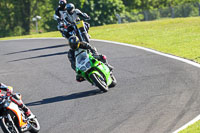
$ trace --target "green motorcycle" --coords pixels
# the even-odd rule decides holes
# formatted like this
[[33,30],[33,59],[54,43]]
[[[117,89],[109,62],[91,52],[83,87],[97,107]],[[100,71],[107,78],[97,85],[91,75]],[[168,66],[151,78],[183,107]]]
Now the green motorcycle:
[[92,53],[87,50],[79,48],[79,49],[75,51],[76,63],[76,73],[81,76],[88,80],[91,84],[97,86],[101,91],[106,92],[110,89],[108,88],[114,87],[117,83],[116,79],[113,74],[110,70],[107,65],[106,65],[102,62],[96,59],[92,56]]

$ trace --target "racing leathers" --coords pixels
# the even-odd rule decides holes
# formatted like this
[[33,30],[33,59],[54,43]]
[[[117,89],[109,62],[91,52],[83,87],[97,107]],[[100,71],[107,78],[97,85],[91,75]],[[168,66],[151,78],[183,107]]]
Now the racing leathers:
[[[92,47],[89,43],[85,42],[79,42],[81,43],[79,47],[79,48],[84,49],[90,50],[90,51],[93,55],[94,59],[95,57],[96,59],[101,61],[107,65],[112,72],[113,67],[110,65],[108,63],[106,59],[106,56],[98,53],[95,47]],[[71,64],[72,69],[75,71],[76,71],[75,56],[75,50],[71,49],[70,49],[68,53],[68,57]],[[77,81],[80,82],[84,80],[84,78],[79,75],[77,75],[76,78]]]
[[[80,17],[83,17],[85,19],[90,19],[90,18],[87,14],[82,12],[78,9],[75,9],[73,13],[73,14],[70,15],[67,11],[66,9],[61,9],[63,8],[58,7],[55,12],[54,17],[55,21],[56,19],[58,23],[58,27],[57,25],[58,30],[62,33],[62,36],[68,39],[71,36],[70,32],[74,29],[72,29],[71,24],[75,22],[80,20],[79,16]],[[85,24],[87,32],[88,32],[90,25],[89,23],[85,22]],[[63,26],[65,25],[66,27]]]
[[11,96],[11,101],[18,105],[18,107],[22,109],[25,113],[25,114],[28,118],[31,114],[31,112],[29,108],[25,105],[21,99],[21,94],[17,93],[13,94],[13,88],[5,85],[2,83],[0,83],[0,97],[4,96],[5,95],[1,93],[1,89],[2,91],[6,91],[6,95],[9,96]]

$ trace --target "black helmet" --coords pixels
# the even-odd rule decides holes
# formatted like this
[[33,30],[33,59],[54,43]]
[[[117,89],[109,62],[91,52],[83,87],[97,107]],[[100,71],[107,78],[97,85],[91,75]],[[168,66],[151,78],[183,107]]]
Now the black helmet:
[[59,4],[62,9],[64,9],[67,3],[67,1],[65,0],[59,0]]
[[71,49],[75,50],[79,48],[80,44],[79,38],[76,36],[71,36],[69,39],[69,44],[71,48]]
[[70,3],[66,5],[66,8],[69,14],[72,15],[75,9],[75,8],[74,4]]

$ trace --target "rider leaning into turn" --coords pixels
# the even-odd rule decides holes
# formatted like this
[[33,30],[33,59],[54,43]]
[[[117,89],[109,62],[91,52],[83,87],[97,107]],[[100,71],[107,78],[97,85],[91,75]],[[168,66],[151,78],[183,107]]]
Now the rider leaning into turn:
[[18,107],[22,109],[25,113],[25,114],[27,117],[31,116],[32,113],[31,112],[29,108],[22,102],[21,98],[21,94],[17,93],[13,94],[13,88],[11,87],[9,87],[5,85],[2,83],[0,83],[0,97],[4,96],[4,94],[1,94],[1,90],[4,91],[6,91],[6,96],[11,96],[11,101],[18,105]]
[[[77,36],[71,36],[69,39],[70,51],[69,49],[68,56],[69,60],[71,63],[71,65],[72,69],[76,71],[75,62],[75,51],[79,48],[83,49],[87,49],[90,50],[90,51],[93,55],[93,57],[101,61],[107,65],[112,72],[113,67],[109,64],[108,63],[106,59],[106,56],[101,54],[98,54],[98,53],[95,47],[92,47],[89,43],[85,42],[80,42]],[[85,80],[82,76],[78,75],[76,75],[76,79],[79,83],[80,82]]]
[[[57,29],[58,27],[58,30],[62,33],[63,37],[66,37],[68,39],[71,35],[68,33],[73,30],[71,26],[72,23],[80,20],[79,16],[80,17],[83,17],[85,19],[90,19],[90,18],[87,14],[82,12],[78,9],[75,9],[75,8],[74,4],[70,3],[68,5],[66,0],[60,0],[59,2],[59,6],[57,7],[54,15],[54,19],[57,20],[58,24]],[[87,32],[88,32],[90,26],[88,22],[87,24],[85,21],[85,24]],[[65,29],[64,28],[64,24],[63,20],[66,20],[67,24],[65,25],[69,28]]]

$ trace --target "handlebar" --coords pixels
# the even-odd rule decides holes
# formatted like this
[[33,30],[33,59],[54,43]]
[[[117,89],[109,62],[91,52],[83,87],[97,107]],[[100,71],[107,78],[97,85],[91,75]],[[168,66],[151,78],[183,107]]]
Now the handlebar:
[[2,101],[1,99],[0,104],[3,104],[7,99],[8,101],[8,97],[7,96],[3,96],[1,97]]
[[4,103],[6,99],[5,98],[1,98],[3,99],[0,101],[0,104],[3,104]]
[[0,98],[10,100],[10,99],[12,96],[12,94],[9,95],[9,96],[5,94],[6,95],[0,96]]

